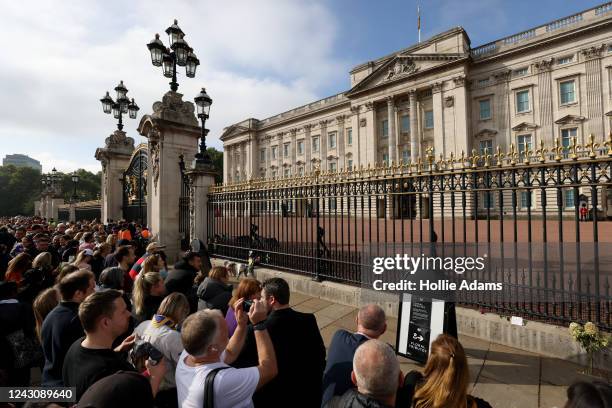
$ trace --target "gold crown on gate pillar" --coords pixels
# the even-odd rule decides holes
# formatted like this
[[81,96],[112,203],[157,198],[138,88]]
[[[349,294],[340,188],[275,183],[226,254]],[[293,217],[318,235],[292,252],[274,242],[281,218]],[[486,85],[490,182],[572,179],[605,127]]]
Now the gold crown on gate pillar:
[[209,191],[215,193],[303,186],[317,184],[329,184],[342,183],[374,178],[381,179],[392,177],[422,177],[432,173],[466,172],[486,170],[495,171],[495,169],[510,167],[538,167],[568,162],[592,161],[607,162],[612,161],[612,131],[602,143],[596,142],[593,134],[588,135],[585,145],[579,145],[577,137],[571,138],[567,146],[563,145],[559,137],[555,138],[552,146],[548,147],[541,139],[538,148],[533,150],[529,144],[519,152],[513,142],[505,153],[497,146],[495,155],[485,151],[480,153],[474,148],[468,157],[463,150],[456,156],[452,151],[447,159],[441,153],[438,160],[435,159],[435,151],[432,146],[426,147],[424,158],[417,157],[416,163],[368,162],[366,166],[362,164],[351,169],[343,168],[337,171],[322,171],[320,163],[315,162],[309,174],[275,178],[259,178],[211,186]]

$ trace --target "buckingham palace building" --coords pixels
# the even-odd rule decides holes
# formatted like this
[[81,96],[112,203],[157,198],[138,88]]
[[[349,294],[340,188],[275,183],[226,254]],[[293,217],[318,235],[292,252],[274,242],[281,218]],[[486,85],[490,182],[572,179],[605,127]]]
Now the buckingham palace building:
[[224,147],[224,183],[234,183],[251,179],[291,177],[307,174],[316,168],[329,172],[383,163],[416,163],[432,147],[436,157],[475,151],[490,155],[499,147],[505,151],[513,144],[519,154],[534,149],[542,142],[550,146],[556,142],[568,147],[574,137],[583,146],[591,133],[601,145],[611,130],[612,107],[612,2],[473,48],[468,33],[461,27],[453,28],[397,52],[358,65],[349,72],[351,89],[264,119],[249,118],[225,128],[221,137]]

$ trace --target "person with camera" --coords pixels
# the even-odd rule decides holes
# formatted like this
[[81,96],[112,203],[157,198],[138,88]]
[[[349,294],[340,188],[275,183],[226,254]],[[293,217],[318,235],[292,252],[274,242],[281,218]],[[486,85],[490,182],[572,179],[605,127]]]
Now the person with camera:
[[[248,313],[243,310],[244,299],[240,299],[233,305],[238,323],[234,336],[228,339],[228,329],[220,310],[202,310],[188,317],[182,327],[181,336],[185,350],[181,355],[176,370],[176,378],[179,406],[186,408],[201,408],[206,401],[206,406],[218,408],[246,408],[253,407],[252,397],[255,391],[271,381],[277,374],[278,370],[275,352],[265,324],[268,312],[266,302],[259,300],[253,301]],[[258,355],[258,365],[240,369],[230,367],[240,353],[245,341],[248,320],[252,322]]]
[[[76,387],[77,401],[89,387],[100,379],[120,371],[135,371],[134,367],[124,358],[122,353],[130,349],[133,345],[135,336],[131,335],[113,350],[112,347],[113,341],[127,330],[129,324],[130,314],[123,299],[121,291],[111,289],[90,294],[79,306],[78,314],[86,336],[75,341],[68,351],[64,360],[62,375],[64,386],[69,387]],[[166,370],[165,360],[161,359],[155,366],[147,361],[146,366],[149,372],[152,391],[156,395]]]
[[187,298],[181,293],[175,292],[166,297],[162,302],[152,320],[143,321],[135,330],[137,338],[135,347],[132,351],[132,361],[137,360],[141,357],[149,357],[150,352],[147,351],[147,346],[152,347],[165,358],[168,370],[164,376],[156,400],[158,407],[177,407],[177,397],[175,375],[176,366],[184,349],[178,328],[188,316],[190,308]]

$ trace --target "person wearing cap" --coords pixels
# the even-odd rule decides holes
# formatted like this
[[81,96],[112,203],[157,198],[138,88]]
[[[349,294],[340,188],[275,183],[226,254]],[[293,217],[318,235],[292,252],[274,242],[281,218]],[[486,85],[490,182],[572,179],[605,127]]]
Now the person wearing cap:
[[132,280],[135,280],[142,268],[143,263],[149,255],[157,253],[167,247],[157,242],[151,242],[146,246],[146,251],[134,264],[129,272],[129,276],[130,276]]
[[84,269],[91,270],[91,264],[94,254],[94,252],[90,249],[85,249],[81,251],[77,255],[76,259],[73,264],[79,268],[80,269]]

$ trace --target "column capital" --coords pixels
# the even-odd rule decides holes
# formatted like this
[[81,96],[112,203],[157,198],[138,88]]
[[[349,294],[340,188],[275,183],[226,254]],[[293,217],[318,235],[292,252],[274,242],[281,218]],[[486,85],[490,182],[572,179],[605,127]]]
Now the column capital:
[[336,116],[336,122],[339,124],[343,124],[345,120],[345,116],[343,115],[340,115]]
[[553,58],[549,58],[551,59],[547,59],[539,61],[534,64],[535,68],[540,72],[546,72],[551,70],[554,60]]
[[444,81],[440,81],[442,82],[435,82],[432,86],[432,93],[438,93],[442,91],[444,85]]
[[303,127],[304,131],[307,132],[305,131],[310,131],[313,126],[313,124],[304,124]]
[[324,120],[319,121],[319,124],[321,128],[326,127],[327,125],[327,121],[326,119]]
[[584,49],[581,50],[581,54],[585,57],[586,60],[601,58],[603,52],[606,46],[606,44],[602,44],[601,46],[594,46]]
[[370,111],[374,109],[374,103],[373,101],[369,101],[364,104],[366,111]]
[[454,76],[453,80],[456,86],[462,87],[460,86],[465,86],[466,81],[466,77],[464,75],[460,75],[455,77]]
[[357,114],[359,113],[361,109],[361,105],[352,105],[350,108],[350,109],[353,114]]
[[387,104],[388,106],[392,106],[394,103],[395,99],[394,95],[390,95],[386,97]]
[[416,89],[410,89],[408,92],[409,98],[412,103],[413,100],[416,101],[417,92]]
[[290,135],[293,137],[295,137],[298,130],[298,128],[291,128],[289,131]]

